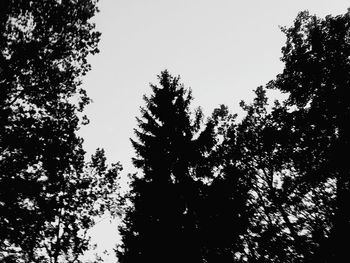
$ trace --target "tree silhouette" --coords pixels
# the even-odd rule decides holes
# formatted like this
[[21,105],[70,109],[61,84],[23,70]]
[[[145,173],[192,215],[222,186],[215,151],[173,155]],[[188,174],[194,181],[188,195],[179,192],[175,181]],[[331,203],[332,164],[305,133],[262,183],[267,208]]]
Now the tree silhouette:
[[202,183],[199,178],[209,176],[198,167],[199,160],[211,146],[211,136],[210,125],[200,133],[201,112],[197,111],[193,118],[189,108],[192,97],[191,92],[187,90],[179,82],[179,78],[171,76],[167,71],[163,71],[159,77],[160,86],[151,85],[152,93],[149,97],[143,96],[146,106],[141,109],[141,118],[138,118],[138,129],[134,129],[138,140],[132,140],[137,156],[133,160],[134,166],[142,170],[142,175],[132,175],[131,190],[127,197],[130,204],[127,209],[120,231],[123,243],[118,249],[118,257],[120,262],[139,262],[143,261],[162,262],[202,262],[201,244],[198,214],[197,210],[200,204]]
[[244,262],[247,258],[244,254],[245,249],[244,236],[248,234],[249,226],[249,222],[254,212],[249,202],[251,183],[250,179],[240,165],[241,161],[240,149],[237,143],[238,133],[237,129],[236,116],[231,114],[226,106],[222,105],[214,110],[209,121],[213,128],[213,137],[215,141],[214,145],[205,160],[208,167],[208,174],[211,174],[211,180],[204,185],[203,197],[202,201],[200,226],[202,234],[203,246],[203,262]]
[[299,150],[299,146],[291,134],[292,123],[286,121],[289,114],[286,108],[277,101],[270,111],[265,88],[260,87],[256,89],[256,97],[251,105],[242,102],[241,105],[247,114],[237,126],[237,137],[236,142],[240,164],[239,166],[245,175],[249,190],[249,207],[253,214],[250,218],[249,232],[243,237],[246,247],[244,255],[249,262],[308,262],[315,254],[320,241],[329,231],[330,227],[329,216],[333,211],[332,198],[333,194],[331,182],[327,181],[312,185],[305,177],[305,172],[298,170],[294,159],[295,153]]
[[88,20],[97,12],[95,0],[80,1],[24,1],[4,0],[0,4],[0,166],[0,260],[10,262],[56,262],[64,260],[76,262],[80,254],[87,249],[87,238],[84,234],[85,230],[93,225],[95,216],[103,212],[103,205],[109,203],[109,196],[96,203],[97,199],[108,195],[116,189],[115,178],[121,166],[116,165],[107,170],[103,151],[98,150],[90,163],[85,163],[81,140],[76,133],[81,123],[86,123],[87,119],[82,115],[82,111],[89,101],[85,91],[80,87],[81,77],[86,74],[90,67],[86,60],[87,55],[98,52],[97,45],[100,34],[94,30],[94,24]]
[[[350,167],[345,154],[350,145],[349,131],[350,109],[349,96],[350,74],[350,43],[349,39],[350,15],[328,16],[323,20],[302,11],[297,17],[292,27],[281,29],[287,36],[286,45],[282,48],[285,70],[265,87],[257,87],[253,104],[240,104],[246,113],[241,122],[237,122],[224,105],[216,110],[206,124],[204,131],[200,133],[199,116],[194,123],[188,109],[190,97],[178,83],[179,78],[172,78],[165,70],[159,78],[162,88],[152,85],[153,93],[150,97],[145,97],[146,107],[141,109],[142,118],[138,120],[137,141],[132,141],[138,157],[134,159],[135,166],[143,171],[142,176],[132,176],[131,191],[126,199],[127,207],[121,230],[123,244],[118,251],[120,262],[154,261],[225,262],[339,262],[347,256],[346,241],[350,233],[350,214],[349,210],[350,190]],[[266,94],[266,88],[279,90],[289,95],[282,103],[277,101],[270,108]]]
[[330,233],[324,233],[322,240],[318,245],[318,252],[314,254],[314,262],[335,262],[342,261],[348,254],[345,241],[350,233],[350,221],[349,202],[350,198],[349,177],[350,167],[345,153],[349,147],[349,127],[348,123],[350,115],[349,92],[350,71],[349,54],[350,50],[349,34],[350,18],[349,13],[337,16],[328,16],[323,19],[311,15],[307,12],[301,12],[297,17],[292,27],[282,29],[287,37],[287,41],[282,50],[283,54],[282,60],[285,64],[285,68],[282,73],[277,76],[276,80],[269,83],[269,88],[279,89],[289,95],[286,105],[288,112],[285,122],[290,125],[289,137],[293,139],[297,150],[291,155],[298,171],[303,174],[304,180],[315,187],[322,183],[328,185],[328,191],[333,193],[333,212],[322,221],[329,221],[328,229],[331,228]]

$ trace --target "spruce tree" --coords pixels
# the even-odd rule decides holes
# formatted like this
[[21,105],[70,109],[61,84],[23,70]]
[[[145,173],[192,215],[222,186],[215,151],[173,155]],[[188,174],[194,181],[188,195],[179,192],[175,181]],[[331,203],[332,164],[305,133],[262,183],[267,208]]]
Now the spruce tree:
[[199,134],[202,113],[198,110],[194,117],[190,112],[191,91],[186,89],[180,82],[179,77],[172,77],[167,71],[163,71],[158,77],[160,86],[151,85],[152,92],[151,96],[143,96],[146,106],[141,109],[141,118],[138,118],[138,128],[134,130],[138,140],[131,140],[136,152],[136,156],[133,160],[134,165],[141,170],[140,174],[132,176],[131,190],[127,197],[129,204],[120,229],[123,244],[118,248],[118,258],[120,263],[143,262],[202,262],[201,243],[197,209],[200,201],[201,183],[198,177],[207,175],[197,173],[199,160],[205,151],[211,147],[211,137],[210,126]]

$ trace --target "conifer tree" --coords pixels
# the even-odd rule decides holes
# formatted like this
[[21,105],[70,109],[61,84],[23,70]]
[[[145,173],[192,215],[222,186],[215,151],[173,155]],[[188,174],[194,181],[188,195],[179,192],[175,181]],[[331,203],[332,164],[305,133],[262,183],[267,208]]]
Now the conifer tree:
[[191,91],[186,89],[180,82],[179,77],[172,77],[167,71],[163,71],[158,77],[160,86],[151,85],[152,92],[151,96],[143,96],[146,106],[141,109],[141,118],[138,118],[138,128],[134,130],[138,140],[131,140],[136,152],[136,156],[133,160],[134,165],[141,170],[140,174],[132,176],[131,190],[126,199],[132,204],[127,208],[122,227],[119,228],[123,243],[118,249],[118,258],[120,263],[143,262],[202,262],[201,243],[197,209],[200,203],[202,182],[198,179],[202,176],[208,176],[203,172],[199,173],[197,168],[200,159],[211,146],[211,134],[209,126],[200,133],[199,132],[202,115],[198,110],[193,118],[190,109],[190,103],[192,99]]

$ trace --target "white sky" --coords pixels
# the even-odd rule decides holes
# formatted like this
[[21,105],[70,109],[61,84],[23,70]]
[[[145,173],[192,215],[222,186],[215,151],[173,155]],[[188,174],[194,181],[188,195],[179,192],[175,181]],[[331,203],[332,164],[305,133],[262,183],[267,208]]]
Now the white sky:
[[[185,86],[193,88],[194,106],[202,106],[207,117],[218,104],[226,104],[235,112],[239,112],[238,104],[240,100],[250,101],[253,97],[253,91],[257,86],[265,84],[283,70],[283,65],[279,60],[285,39],[278,26],[290,26],[299,11],[307,10],[322,17],[329,14],[336,15],[345,13],[350,5],[349,1],[343,0],[288,0],[240,0],[99,0],[100,13],[95,18],[97,28],[102,34],[100,45],[101,52],[89,60],[92,65],[92,69],[84,80],[84,85],[94,102],[85,110],[91,121],[89,125],[81,129],[80,134],[85,140],[85,147],[90,155],[97,147],[105,148],[109,163],[119,161],[124,165],[123,175],[133,171],[130,159],[134,155],[129,139],[133,134],[133,130],[136,126],[135,117],[139,115],[139,107],[143,106],[142,95],[150,92],[149,83],[157,83],[156,75],[166,68],[173,75],[180,75]],[[110,248],[114,242],[115,225],[101,223],[95,232],[96,240],[101,241],[106,248]]]

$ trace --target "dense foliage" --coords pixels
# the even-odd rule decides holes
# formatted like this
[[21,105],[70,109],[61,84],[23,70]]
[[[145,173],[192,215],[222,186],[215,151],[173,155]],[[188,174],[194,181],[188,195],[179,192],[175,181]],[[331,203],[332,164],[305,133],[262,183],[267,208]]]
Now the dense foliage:
[[[130,189],[124,196],[119,195],[118,179],[121,168],[120,164],[107,165],[104,152],[101,148],[86,161],[81,139],[77,134],[79,127],[88,122],[82,111],[89,102],[86,92],[81,87],[81,79],[90,69],[86,56],[98,53],[99,34],[90,20],[97,11],[95,0],[3,0],[0,4],[0,262],[81,262],[81,256],[89,247],[88,231],[95,223],[96,218],[107,212],[122,211],[120,228],[121,244],[115,249],[120,263],[159,262],[227,263],[232,262],[271,263],[342,262],[347,255],[347,239],[350,234],[350,167],[346,153],[350,146],[350,12],[343,15],[320,18],[301,11],[290,28],[281,28],[287,39],[282,51],[283,71],[264,87],[257,87],[253,103],[240,103],[245,115],[240,119],[223,105],[214,110],[211,116],[205,120],[200,109],[191,110],[192,92],[165,70],[158,76],[159,84],[151,84],[151,94],[144,97],[144,105],[140,110],[134,137],[131,141],[136,153],[133,163],[139,172],[130,176]],[[266,93],[271,88],[286,94],[286,100],[270,102]]]
[[92,157],[91,161],[86,163],[82,146],[82,139],[77,136],[79,126],[88,121],[81,113],[89,101],[84,89],[80,88],[81,76],[86,74],[90,67],[86,60],[87,56],[98,52],[97,45],[100,35],[89,20],[97,13],[96,0],[63,0],[59,1],[3,0],[0,5],[0,190],[0,262],[77,262],[78,258],[88,247],[88,239],[86,232],[94,223],[94,218],[104,212],[117,188],[115,179],[121,166],[115,165],[108,169],[106,164],[103,150],[98,150]]
[[199,173],[197,165],[211,146],[210,133],[210,126],[203,131],[199,131],[202,113],[198,110],[194,117],[191,116],[189,105],[192,98],[191,92],[186,90],[179,82],[179,78],[174,78],[165,70],[159,77],[160,87],[152,85],[153,94],[148,97],[143,97],[147,106],[141,109],[141,118],[138,118],[138,129],[134,129],[138,140],[131,140],[138,156],[133,160],[136,167],[142,169],[142,175],[132,177],[131,191],[127,197],[127,201],[131,201],[133,205],[127,209],[120,231],[122,235],[123,244],[118,251],[119,262],[137,262],[141,261],[164,262],[178,262],[182,261],[201,262],[200,243],[200,232],[198,228],[198,216],[197,211],[201,197],[201,182],[198,178],[207,175]]
[[[288,40],[282,50],[282,60],[285,64],[284,71],[264,87],[258,87],[253,104],[240,103],[246,115],[239,121],[228,110],[226,106],[219,107],[205,123],[191,121],[189,110],[190,100],[177,80],[164,71],[159,78],[161,87],[152,86],[152,95],[145,98],[146,107],[141,109],[142,118],[138,119],[139,128],[135,130],[137,138],[133,143],[136,153],[135,166],[141,169],[141,173],[132,177],[131,190],[125,200],[126,208],[121,231],[123,244],[119,247],[118,256],[122,263],[146,261],[193,262],[341,262],[347,255],[346,240],[350,233],[350,214],[349,210],[350,190],[350,169],[345,152],[349,149],[350,93],[350,15],[328,16],[322,19],[301,11],[291,28],[281,28]],[[276,89],[286,94],[287,99],[270,103],[266,95],[267,89]]]
[[[284,124],[285,136],[289,138],[289,144],[294,145],[294,151],[290,153],[296,169],[310,189],[317,190],[316,198],[321,196],[320,189],[327,193],[326,203],[327,207],[320,206],[312,216],[316,216],[312,230],[317,231],[318,240],[315,245],[317,249],[313,256],[315,262],[338,262],[346,258],[346,239],[350,233],[350,213],[349,209],[350,191],[350,168],[346,153],[349,148],[350,138],[349,122],[350,118],[349,90],[350,80],[350,13],[333,17],[328,15],[324,20],[311,15],[307,12],[302,12],[297,17],[293,27],[283,29],[288,41],[282,51],[283,55],[282,60],[285,64],[285,69],[275,80],[269,83],[269,87],[286,92],[289,96],[285,104],[288,113],[281,119]],[[309,233],[314,237],[317,233]]]

